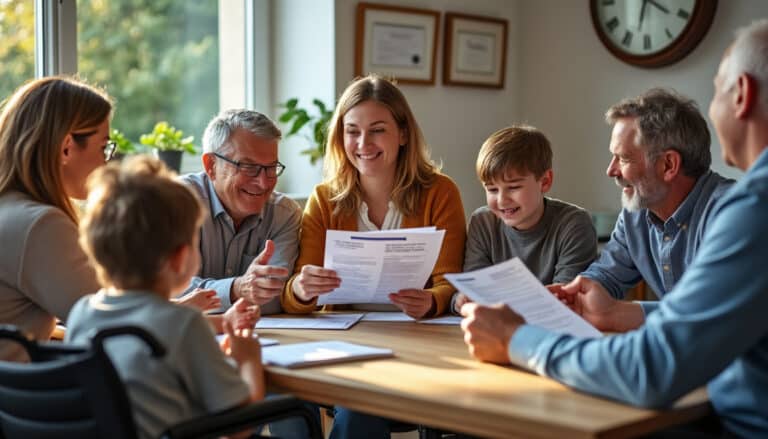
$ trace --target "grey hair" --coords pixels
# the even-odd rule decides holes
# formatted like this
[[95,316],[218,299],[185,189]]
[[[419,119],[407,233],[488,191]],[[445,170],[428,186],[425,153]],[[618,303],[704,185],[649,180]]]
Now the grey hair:
[[723,89],[728,90],[734,85],[739,75],[746,73],[758,83],[758,101],[760,109],[768,113],[768,19],[761,19],[737,30],[735,39],[724,61],[725,65]]
[[226,147],[227,143],[235,130],[240,129],[246,130],[258,137],[269,140],[280,140],[282,136],[281,130],[277,127],[273,121],[263,114],[252,110],[240,109],[232,109],[222,111],[211,120],[205,130],[203,136],[203,149],[204,153],[219,152]]
[[710,142],[711,138],[707,124],[694,101],[683,96],[672,90],[653,88],[635,98],[624,99],[608,109],[605,116],[607,123],[614,125],[619,118],[636,118],[638,123],[638,133],[635,142],[645,149],[646,156],[649,161],[654,160],[665,151],[671,149],[677,151],[682,159],[682,170],[685,175],[696,178],[708,171],[711,164]]

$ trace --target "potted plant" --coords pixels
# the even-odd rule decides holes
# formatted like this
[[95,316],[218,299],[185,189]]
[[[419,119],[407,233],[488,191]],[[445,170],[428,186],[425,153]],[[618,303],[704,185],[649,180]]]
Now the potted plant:
[[156,156],[165,163],[170,168],[179,173],[181,164],[181,157],[184,152],[195,154],[196,152],[193,142],[194,138],[193,136],[184,137],[183,131],[177,129],[163,120],[155,125],[152,132],[147,134],[141,135],[140,140],[141,144],[154,149]]
[[[328,124],[334,112],[330,109],[319,99],[313,99],[312,103],[318,109],[317,114],[310,113],[307,109],[298,106],[299,98],[293,98],[279,105],[286,110],[278,116],[280,122],[286,124],[291,124],[290,128],[286,135],[287,138],[301,133],[310,143],[310,147],[300,152],[301,154],[309,156],[310,163],[314,165],[316,162],[324,156]],[[301,131],[306,126],[310,127],[311,136]]]
[[131,154],[135,154],[137,150],[133,142],[130,141],[122,132],[117,129],[111,129],[109,136],[109,140],[115,143],[116,147],[112,160],[120,161],[127,155]]

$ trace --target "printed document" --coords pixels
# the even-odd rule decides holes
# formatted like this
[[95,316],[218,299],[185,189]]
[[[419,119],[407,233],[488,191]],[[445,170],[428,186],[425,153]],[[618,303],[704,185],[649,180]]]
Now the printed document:
[[423,288],[430,276],[438,257],[445,231],[432,228],[404,229],[368,232],[357,232],[328,230],[326,236],[324,267],[335,270],[341,279],[341,286],[327,294],[319,295],[318,304],[356,304],[391,303],[387,295],[402,289],[413,288],[419,289]]
[[584,337],[602,337],[601,333],[593,326],[574,312],[549,292],[527,268],[518,257],[493,266],[465,273],[449,274],[444,275],[456,288],[478,304],[485,305],[504,303],[523,317],[527,323],[558,332]]

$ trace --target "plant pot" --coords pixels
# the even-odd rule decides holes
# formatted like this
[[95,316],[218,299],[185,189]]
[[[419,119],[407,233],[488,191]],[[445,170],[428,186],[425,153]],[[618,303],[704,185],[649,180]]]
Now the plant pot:
[[171,169],[178,173],[180,172],[181,163],[183,151],[163,151],[156,149],[154,149],[155,156],[162,161]]

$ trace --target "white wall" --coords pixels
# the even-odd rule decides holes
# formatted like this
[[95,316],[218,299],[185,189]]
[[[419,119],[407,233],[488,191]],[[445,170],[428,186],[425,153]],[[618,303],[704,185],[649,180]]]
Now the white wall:
[[[556,175],[553,195],[579,204],[591,210],[619,210],[621,194],[604,172],[609,160],[608,146],[610,129],[602,120],[605,110],[623,97],[636,95],[651,87],[658,86],[671,87],[695,100],[706,115],[713,92],[712,80],[723,52],[732,39],[733,31],[757,18],[768,17],[768,0],[721,0],[712,26],[701,44],[685,59],[668,67],[651,70],[632,67],[616,59],[604,48],[593,30],[587,1],[539,0],[521,0],[519,12],[520,63],[521,67],[519,105],[521,118],[543,130],[553,143]],[[739,173],[726,167],[721,159],[717,138],[711,126],[713,140],[712,149],[714,169],[735,178]]]
[[[443,171],[455,179],[461,190],[465,209],[468,213],[485,203],[484,193],[476,178],[474,167],[477,150],[488,135],[517,119],[519,106],[518,85],[518,65],[520,58],[518,51],[518,1],[498,0],[375,0],[380,3],[436,10],[441,12],[440,34],[437,61],[436,84],[432,86],[410,85],[402,84],[400,88],[406,96],[431,148],[433,160],[443,163]],[[448,11],[490,16],[509,20],[508,49],[505,88],[490,90],[466,87],[451,87],[442,85],[442,66],[443,14]],[[355,19],[357,0],[335,0],[336,72],[335,76],[337,96],[354,77]]]
[[[381,3],[437,10],[442,14],[449,11],[491,16],[510,20],[505,88],[500,90],[442,85],[442,63],[443,21],[441,25],[437,61],[437,80],[434,86],[401,85],[432,149],[432,158],[443,163],[443,170],[459,183],[467,213],[484,204],[484,195],[474,173],[474,163],[479,146],[490,133],[512,123],[527,122],[542,129],[552,141],[555,154],[555,183],[551,195],[579,204],[593,211],[614,211],[620,208],[620,193],[604,173],[609,160],[608,145],[610,130],[603,120],[605,109],[624,97],[636,95],[653,86],[671,87],[696,100],[705,114],[712,95],[712,79],[723,51],[731,40],[735,29],[761,17],[768,17],[768,0],[721,0],[712,27],[700,45],[681,62],[659,69],[640,69],[623,63],[615,58],[602,46],[593,29],[587,0],[376,0]],[[272,2],[275,34],[273,81],[276,103],[296,95],[305,98],[320,97],[330,102],[340,94],[354,75],[354,47],[356,0],[278,0]],[[281,158],[289,167],[281,183],[284,190],[307,194],[320,179],[320,169],[310,167],[306,157],[297,154],[304,147],[300,139],[291,139],[281,145]],[[713,132],[713,168],[733,178],[741,174],[722,164],[717,139]]]
[[[272,96],[276,105],[290,98],[299,97],[301,106],[310,107],[313,98],[319,98],[330,105],[334,102],[335,88],[333,0],[280,0],[272,2],[273,47]],[[280,144],[280,161],[287,166],[286,172],[279,178],[278,190],[307,195],[321,179],[320,165],[311,166],[307,156],[298,153],[308,147],[308,141],[300,136],[282,140]],[[269,115],[276,120],[280,110],[276,107],[269,110]],[[288,127],[282,126],[284,133],[288,132]]]

